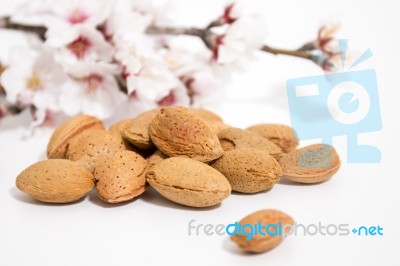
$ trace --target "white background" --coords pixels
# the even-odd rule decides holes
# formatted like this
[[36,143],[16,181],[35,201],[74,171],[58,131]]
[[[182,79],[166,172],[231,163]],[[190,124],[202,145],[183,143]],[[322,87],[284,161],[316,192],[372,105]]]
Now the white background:
[[[44,152],[50,132],[38,133],[35,137],[23,139],[24,127],[17,125],[25,120],[4,121],[0,127],[0,265],[135,265],[143,262],[149,265],[165,264],[184,265],[388,265],[400,265],[398,250],[400,187],[398,170],[399,103],[399,25],[398,4],[394,1],[286,1],[248,1],[267,16],[269,35],[266,41],[271,45],[292,48],[314,38],[319,26],[326,21],[339,20],[343,27],[338,37],[348,38],[353,51],[362,52],[368,48],[372,49],[375,56],[359,68],[374,68],[377,74],[383,123],[383,131],[360,136],[361,141],[379,147],[383,160],[378,164],[345,164],[346,144],[344,136],[336,138],[334,143],[344,162],[339,172],[330,181],[317,185],[294,185],[281,182],[268,192],[251,195],[233,194],[218,207],[207,209],[195,209],[183,207],[167,201],[151,190],[138,199],[127,204],[117,205],[104,204],[96,198],[94,193],[79,203],[67,205],[49,205],[36,202],[19,192],[14,186],[15,178],[25,167],[45,157]],[[262,122],[290,123],[285,85],[286,79],[321,74],[319,69],[307,61],[283,56],[261,55],[259,59],[247,72],[235,78],[234,83],[228,86],[226,96],[217,110],[227,123],[240,127]],[[229,224],[254,211],[266,208],[279,209],[289,214],[299,223],[347,223],[353,226],[368,226],[379,225],[384,228],[384,236],[367,237],[345,236],[291,236],[273,251],[259,255],[247,255],[240,252],[227,236],[188,236],[188,221],[196,218],[196,223]],[[180,9],[176,19],[183,23],[204,23],[218,14],[222,1],[209,0],[195,1],[177,1]],[[18,35],[0,32],[0,60],[6,61],[8,45],[22,41]],[[0,4],[2,9],[10,8],[4,0]]]

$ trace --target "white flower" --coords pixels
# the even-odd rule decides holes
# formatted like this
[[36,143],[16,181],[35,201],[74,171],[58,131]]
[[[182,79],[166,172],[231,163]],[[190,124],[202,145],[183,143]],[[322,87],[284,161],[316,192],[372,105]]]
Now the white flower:
[[3,73],[1,77],[1,82],[6,92],[7,100],[12,103],[24,106],[32,104],[36,107],[42,109],[59,110],[58,96],[60,92],[60,88],[68,79],[66,75],[62,71],[61,67],[54,62],[51,55],[46,51],[37,52],[24,47],[18,47],[16,46],[11,49],[10,63],[8,67]]
[[57,0],[53,2],[51,10],[51,16],[46,17],[44,24],[49,28],[56,28],[58,29],[67,27],[73,25],[83,24],[94,27],[99,25],[105,21],[111,10],[111,6],[112,2],[107,0],[67,0],[69,1],[61,0]]
[[189,106],[190,104],[190,100],[187,89],[186,88],[182,83],[179,83],[175,88],[171,88],[168,94],[163,98],[157,101],[157,105],[160,106],[168,106],[172,105]]
[[178,9],[176,1],[164,0],[151,1],[135,0],[126,0],[131,3],[132,9],[138,12],[143,14],[150,15],[153,21],[154,25],[172,26],[176,20],[176,10]]
[[54,2],[53,0],[38,0],[32,1],[28,0],[24,0],[17,5],[15,10],[10,15],[11,21],[18,24],[37,26],[43,26],[45,20],[51,13],[51,9]]
[[132,51],[131,53],[126,55],[122,63],[124,67],[124,76],[126,77],[128,90],[128,94],[135,93],[140,99],[153,101],[155,102],[167,96],[170,90],[178,85],[179,81],[169,69],[167,68],[162,60],[154,54],[149,54],[143,53],[139,54]]
[[183,78],[183,82],[187,88],[187,92],[190,98],[190,102],[191,106],[196,107],[203,107],[206,105],[211,104],[217,100],[221,99],[224,92],[224,80],[211,68],[205,68],[196,72],[195,72],[190,75]]
[[239,62],[253,56],[254,52],[259,49],[260,49],[263,44],[264,39],[266,35],[266,28],[264,23],[260,16],[252,15],[254,16],[249,16],[241,17],[231,24],[229,26],[225,34],[218,36],[215,41],[214,58],[219,64],[225,64]]
[[223,15],[220,18],[220,22],[225,23],[231,24],[234,22],[238,19],[244,16],[250,16],[257,15],[250,7],[247,2],[243,1],[229,1],[231,2],[227,3],[224,9]]
[[101,119],[109,118],[114,112],[117,107],[121,104],[126,96],[120,91],[114,76],[118,71],[117,66],[101,62],[97,63],[83,63],[76,65],[71,74],[75,79],[68,82],[63,86],[60,98],[60,105],[62,109],[67,115],[72,116],[81,113],[83,113],[95,116]]
[[65,29],[62,31],[55,31],[49,32],[48,37],[45,43],[55,49],[55,58],[69,73],[71,67],[73,68],[75,64],[82,62],[93,62],[97,61],[110,62],[112,58],[113,48],[109,43],[108,44],[101,33],[95,29],[87,26],[74,26]]
[[176,37],[171,39],[165,40],[158,52],[160,54],[169,70],[170,70],[178,77],[183,76],[202,69],[209,67],[210,63],[210,55],[209,50],[204,50],[204,45],[199,39],[195,38],[184,38]]
[[152,21],[152,17],[148,14],[141,12],[133,7],[132,1],[117,1],[116,5],[115,5],[111,14],[106,21],[104,29],[106,36],[112,37],[113,42],[118,46],[122,42],[136,42],[141,36]]

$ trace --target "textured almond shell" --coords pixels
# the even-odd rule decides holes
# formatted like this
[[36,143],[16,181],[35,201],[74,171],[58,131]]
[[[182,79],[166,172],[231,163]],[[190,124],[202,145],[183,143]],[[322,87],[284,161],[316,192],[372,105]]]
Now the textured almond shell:
[[93,175],[89,170],[78,163],[63,159],[48,159],[50,160],[41,161],[30,166],[18,175],[16,179],[16,185],[18,189],[36,199],[43,202],[54,203],[67,203],[77,201],[88,193],[89,193],[93,186]]
[[159,109],[153,109],[143,113],[126,123],[122,129],[122,134],[131,144],[140,149],[149,149],[154,147],[149,135],[149,127],[151,122],[159,111]]
[[151,168],[147,175],[147,180],[152,187],[167,199],[180,204],[193,207],[206,207],[216,205],[229,196],[231,192],[231,187],[227,179],[218,171],[208,165],[192,159],[181,157],[172,157],[162,161]]
[[298,138],[294,129],[288,126],[280,124],[257,124],[246,129],[257,134],[269,140],[280,147],[283,151],[283,152],[287,153],[293,150],[297,147],[299,143]]
[[149,169],[153,166],[160,162],[169,157],[170,156],[168,156],[160,151],[161,150],[158,150],[155,152],[147,158],[146,157],[147,164],[148,162]]
[[286,178],[294,182],[305,183],[317,183],[325,181],[337,172],[341,164],[340,159],[334,147],[326,144],[313,144],[291,152],[283,156],[279,162],[283,170],[283,173]]
[[98,159],[94,172],[94,177],[97,182],[96,184],[97,194],[101,200],[111,203],[116,203],[130,200],[142,194],[146,189],[146,181],[147,163],[145,159],[136,153],[129,151],[120,151],[113,154],[105,155]]
[[126,139],[123,136],[123,135],[122,131],[125,125],[130,122],[131,119],[127,119],[118,122],[110,126],[109,130],[108,131],[112,134],[118,139],[123,142],[124,145],[126,150],[133,151],[139,153],[139,149],[138,149],[134,146]]
[[[249,252],[258,253],[266,252],[270,250],[279,245],[283,241],[282,236],[272,236],[268,234],[263,235],[257,234],[250,240],[246,240],[247,236],[243,235],[234,235],[230,238],[242,249]],[[280,211],[276,210],[261,210],[253,213],[245,217],[239,221],[240,226],[247,224],[254,225],[260,222],[262,226],[266,226],[269,224],[273,224],[277,225],[281,221],[283,229],[285,225],[293,225],[294,221],[292,217]],[[289,233],[290,231],[290,227],[286,227],[284,232]]]
[[252,148],[262,150],[275,157],[275,158],[279,158],[282,154],[282,150],[276,145],[270,141],[252,132],[245,130],[237,128],[228,128],[219,132],[218,135],[221,145],[225,151],[241,148]]
[[220,158],[210,165],[220,172],[227,178],[231,185],[233,191],[245,193],[254,193],[266,190],[272,187],[276,183],[277,183],[282,175],[282,170],[278,162],[270,155],[264,151],[248,148],[241,149],[236,149],[228,151]]
[[153,142],[161,151],[170,156],[181,156],[191,158],[199,161],[206,162],[219,158],[224,153],[217,137],[203,119],[202,119],[197,116],[190,110],[183,107],[173,106],[161,109],[151,123],[149,130],[150,136]]
[[86,115],[80,115],[66,121],[55,129],[48,143],[47,148],[47,157],[50,159],[62,159],[66,158],[66,153],[68,144],[73,138],[77,136],[83,132],[87,132],[97,130],[104,130],[104,126],[102,122],[98,119],[94,117]]
[[125,147],[122,141],[109,132],[107,131],[96,131],[92,132],[87,132],[81,134],[77,137],[72,140],[69,145],[67,151],[66,158],[73,161],[78,161],[78,160],[87,165],[87,167],[93,172],[98,156],[113,153],[119,151],[125,150]]

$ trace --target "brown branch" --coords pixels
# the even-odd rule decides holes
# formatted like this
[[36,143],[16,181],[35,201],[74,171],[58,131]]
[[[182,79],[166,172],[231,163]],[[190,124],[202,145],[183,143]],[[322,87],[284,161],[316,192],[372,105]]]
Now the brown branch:
[[23,107],[15,105],[0,105],[0,120],[5,117],[9,116],[13,116],[17,115],[23,111],[23,110],[28,107]]
[[270,46],[265,45],[259,50],[266,52],[271,53],[275,55],[280,55],[278,54],[292,56],[302,58],[311,60],[313,59],[313,55],[309,52],[305,51],[293,50],[288,50],[279,48],[275,48]]
[[204,43],[210,50],[213,45],[213,35],[209,29],[189,28],[181,28],[165,27],[149,26],[151,27],[147,28],[146,33],[153,35],[186,35],[199,37]]
[[[210,31],[208,27],[206,29],[192,28],[182,28],[160,27],[152,26],[147,29],[146,33],[156,35],[160,34],[173,35],[185,35],[196,36],[200,38],[205,44],[209,49],[213,49],[215,41],[216,36]],[[262,51],[276,55],[286,55],[306,59],[318,64],[318,59],[311,51],[297,50],[290,50],[272,47],[267,45],[263,45],[260,49]]]
[[38,35],[43,41],[45,38],[45,33],[47,29],[45,27],[39,26],[32,26],[19,24],[12,22],[10,18],[8,17],[2,17],[4,18],[0,18],[0,28],[6,29],[17,30],[35,34]]
[[[146,33],[153,35],[184,35],[195,36],[201,39],[208,48],[211,49],[213,48],[216,36],[210,31],[211,26],[219,25],[220,21],[216,20],[204,29],[198,28],[185,28],[163,27],[151,26],[147,28]],[[12,22],[9,17],[0,18],[0,28],[10,29],[15,30],[19,30],[36,34],[44,40],[45,36],[46,28],[39,26],[34,26],[22,25]],[[300,50],[289,50],[277,48],[265,45],[259,50],[277,55],[281,54],[296,57],[307,59],[312,61],[316,64],[316,59],[314,55],[310,51]]]

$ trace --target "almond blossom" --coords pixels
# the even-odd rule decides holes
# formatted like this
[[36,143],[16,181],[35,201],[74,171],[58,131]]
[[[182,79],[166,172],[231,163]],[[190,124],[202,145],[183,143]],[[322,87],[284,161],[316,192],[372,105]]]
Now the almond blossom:
[[71,69],[71,74],[74,78],[65,83],[61,89],[60,102],[60,106],[63,112],[70,116],[83,113],[95,116],[101,119],[109,118],[113,114],[116,109],[124,100],[126,96],[120,91],[114,75],[119,72],[117,66],[101,62],[95,63],[91,62],[78,64],[74,69]]
[[149,49],[145,49],[130,47],[118,54],[117,58],[120,59],[124,69],[123,76],[126,80],[128,94],[135,93],[139,99],[148,100],[156,102],[168,95],[170,89],[175,87],[178,85],[179,81],[167,67],[162,59]]
[[17,8],[14,13],[0,19],[0,28],[26,31],[34,34],[25,34],[30,48],[20,49],[15,48],[11,53],[11,59],[0,79],[5,90],[0,90],[0,97],[6,93],[7,103],[0,105],[0,117],[17,114],[28,108],[33,111],[36,118],[33,126],[43,124],[60,114],[70,116],[82,113],[94,115],[102,119],[109,119],[115,111],[128,117],[141,111],[161,106],[177,104],[201,107],[212,104],[215,99],[222,99],[222,93],[233,72],[238,70],[245,71],[248,63],[259,51],[274,54],[282,54],[307,59],[317,64],[327,71],[333,70],[333,63],[338,55],[333,36],[336,28],[325,27],[319,31],[317,40],[308,43],[296,50],[290,50],[272,47],[264,43],[266,32],[266,24],[262,16],[249,8],[245,0],[230,1],[216,18],[203,27],[182,27],[177,24],[175,6],[167,0],[148,1],[138,0],[37,0],[33,1],[23,0],[23,4]]
[[81,62],[93,62],[97,61],[110,62],[113,54],[113,47],[106,41],[101,33],[94,28],[83,25],[79,25],[75,26],[72,26],[62,31],[49,32],[48,37],[45,43],[47,45],[55,50],[55,59],[69,72],[69,68],[74,68],[74,64]]
[[37,108],[55,110],[59,109],[58,97],[60,85],[67,81],[68,77],[64,73],[59,65],[54,62],[50,53],[46,51],[35,51],[25,47],[16,47],[11,50],[10,57],[10,63],[1,76],[1,82],[6,92],[7,101],[22,106],[28,106],[32,104]]
[[213,58],[218,64],[240,63],[241,61],[254,56],[254,52],[260,49],[263,44],[264,39],[266,35],[266,28],[264,23],[262,17],[255,15],[251,16],[247,16],[239,18],[229,25],[225,33],[218,36],[216,36],[213,51]]
[[194,107],[201,107],[207,105],[211,105],[218,99],[220,99],[223,92],[223,86],[224,82],[218,74],[211,68],[205,68],[182,77],[182,81],[185,85],[187,89],[189,100],[190,98],[190,105]]
[[103,31],[106,36],[111,39],[116,46],[120,46],[120,42],[134,42],[138,41],[138,36],[142,35],[146,29],[150,24],[152,20],[152,16],[148,14],[137,9],[132,1],[121,0],[117,2],[112,11],[110,15],[106,21],[104,26]]
[[57,3],[52,5],[52,13],[54,17],[48,21],[48,27],[52,27],[56,26],[61,27],[68,25],[84,24],[93,26],[97,26],[104,22],[110,12],[111,8],[112,2],[107,0],[71,0],[67,1],[61,0],[56,0]]

